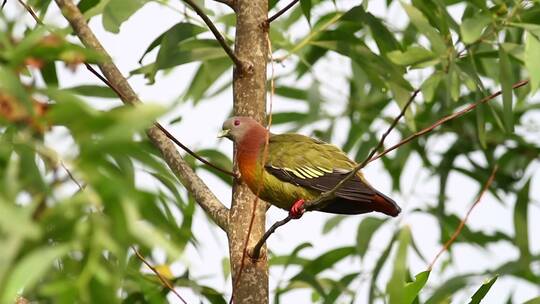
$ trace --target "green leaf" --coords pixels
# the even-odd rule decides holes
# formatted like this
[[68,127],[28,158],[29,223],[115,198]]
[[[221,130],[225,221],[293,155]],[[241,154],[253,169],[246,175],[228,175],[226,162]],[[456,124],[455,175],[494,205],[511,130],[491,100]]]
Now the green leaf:
[[528,300],[522,304],[540,304],[540,295],[539,297],[531,298],[533,299]]
[[[156,69],[159,69],[172,66],[167,63],[171,60],[171,56],[178,56],[178,54],[184,50],[196,50],[201,48],[205,48],[209,46],[218,48],[217,41],[213,40],[207,40],[206,43],[197,43],[196,36],[204,31],[204,29],[200,27],[187,23],[181,23],[174,26],[162,35],[161,40],[159,37],[150,45],[149,49],[151,50],[159,40],[160,44],[160,48],[156,60]],[[182,44],[185,40],[192,41],[193,47],[190,48],[189,42]]]
[[[360,7],[362,8],[361,12],[362,12],[361,18],[357,19],[363,20],[369,27],[371,31],[371,35],[375,41],[382,55],[391,51],[396,50],[402,50],[400,43],[396,39],[394,35],[388,28],[381,20],[370,13],[365,11],[365,8]],[[345,19],[344,15],[341,19]]]
[[446,45],[443,38],[437,30],[433,27],[431,25],[426,17],[422,13],[422,12],[413,6],[405,3],[401,0],[401,4],[405,10],[411,21],[420,32],[427,37],[431,44],[432,49],[439,55],[443,55],[446,51]]
[[540,56],[537,54],[540,54],[540,41],[531,32],[527,32],[525,43],[525,65],[529,73],[530,77],[531,93],[536,92],[540,84]]
[[316,275],[325,270],[332,268],[334,264],[351,255],[355,253],[355,247],[341,247],[329,251],[312,260],[303,266],[303,269],[296,275],[290,281],[302,281],[307,283],[317,290],[321,295],[326,295],[322,287],[316,278]]
[[77,5],[79,9],[82,13],[84,13],[95,6],[101,1],[99,0],[81,0]]
[[407,270],[407,255],[408,247],[410,242],[411,236],[409,227],[406,226],[401,229],[399,236],[399,244],[393,264],[394,266],[393,272],[391,277],[387,284],[386,292],[389,296],[389,301],[387,302],[391,304],[398,303],[400,304],[408,302],[402,302],[405,298],[405,281]]
[[311,23],[311,15],[312,1],[310,0],[300,0],[300,3],[302,11],[308,22],[309,23]]
[[420,46],[411,46],[404,52],[397,50],[387,53],[388,58],[394,63],[396,64],[405,66],[418,64],[435,59],[435,54],[428,50]]
[[71,247],[70,245],[48,245],[36,249],[22,258],[15,266],[4,287],[4,292],[2,298],[2,303],[13,303],[16,298],[18,293],[22,290],[30,290],[47,272],[56,260],[68,253]]
[[417,298],[419,293],[425,285],[429,277],[430,271],[423,271],[415,276],[415,281],[406,283],[404,289],[404,293],[403,304],[413,303],[413,301]]
[[358,226],[356,239],[357,247],[357,251],[362,258],[368,250],[370,241],[375,232],[377,231],[386,220],[386,219],[377,218],[373,217],[364,218]]
[[455,293],[469,284],[470,279],[475,275],[473,274],[463,274],[465,275],[460,275],[451,278],[442,283],[438,288],[434,289],[434,291],[430,298],[424,304],[433,304],[448,303],[448,299]]
[[441,81],[444,77],[444,73],[440,72],[435,72],[430,76],[422,83],[421,88],[422,94],[426,102],[432,102],[434,98],[435,94],[436,91]]
[[482,300],[487,294],[497,279],[499,275],[495,275],[494,277],[487,281],[483,283],[481,287],[474,293],[469,304],[480,304]]
[[338,262],[344,258],[355,253],[355,247],[342,247],[340,248],[333,249],[317,257],[304,266],[302,271],[292,278],[291,280],[295,280],[306,275],[314,276],[323,271],[331,268],[334,264]]
[[499,65],[500,69],[499,78],[502,88],[503,112],[504,124],[507,132],[513,132],[514,130],[513,99],[512,84],[513,80],[510,61],[508,55],[503,47],[499,47]]
[[333,216],[333,217],[326,221],[322,229],[322,233],[323,235],[328,233],[340,224],[346,218],[345,216],[337,215],[338,216]]
[[372,276],[370,281],[369,298],[369,303],[373,303],[375,297],[375,293],[378,288],[376,285],[377,279],[384,265],[388,260],[388,257],[390,253],[394,243],[396,241],[398,234],[396,231],[387,245],[378,258],[374,268],[373,267]]
[[232,62],[227,58],[219,58],[217,59],[209,60],[202,63],[197,70],[193,78],[184,95],[184,101],[193,100],[195,104],[199,103],[205,96],[212,95],[208,91],[217,80],[232,66]]
[[[486,105],[482,104],[475,109],[476,120],[477,130],[478,140],[483,149],[487,148],[486,136],[485,119],[485,106]],[[479,92],[475,94],[476,98],[475,99],[480,101],[481,97],[481,96]]]
[[102,20],[104,28],[109,32],[118,33],[121,25],[124,22],[143,6],[148,0],[109,0],[108,4],[104,8]]
[[484,29],[487,25],[491,23],[492,19],[489,14],[476,14],[474,17],[463,20],[462,24],[460,26],[460,30],[463,43],[470,44],[476,42],[481,36]]
[[165,52],[165,56],[172,51],[170,50],[178,45],[178,43],[187,39],[192,38],[201,33],[207,31],[206,28],[190,23],[181,22],[174,25],[155,39],[152,42],[147,48],[139,60],[139,63],[141,63],[144,57],[155,48],[161,45],[160,52]]
[[525,265],[529,264],[531,255],[529,247],[528,219],[529,192],[530,184],[531,180],[529,179],[527,182],[518,193],[514,209],[514,227],[515,233],[514,240],[515,238],[515,243],[519,249],[520,253],[520,261]]

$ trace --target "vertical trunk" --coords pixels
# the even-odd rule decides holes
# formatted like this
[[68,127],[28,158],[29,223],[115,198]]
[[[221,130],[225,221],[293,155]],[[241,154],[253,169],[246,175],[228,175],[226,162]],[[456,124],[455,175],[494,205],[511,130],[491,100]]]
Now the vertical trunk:
[[[266,92],[266,68],[267,56],[266,24],[268,4],[267,0],[235,0],[237,19],[235,49],[235,53],[243,63],[242,68],[235,69],[233,82],[234,108],[235,115],[250,116],[263,123],[265,118]],[[265,222],[266,202],[259,200],[256,205],[254,196],[244,183],[236,183],[233,187],[233,196],[230,217],[229,245],[231,265],[234,285],[233,290],[235,303],[268,303],[268,267],[265,249],[259,261],[253,261],[249,257],[245,258],[241,276],[239,272],[253,208],[256,208],[254,220],[248,244],[248,249],[253,247],[265,232]]]

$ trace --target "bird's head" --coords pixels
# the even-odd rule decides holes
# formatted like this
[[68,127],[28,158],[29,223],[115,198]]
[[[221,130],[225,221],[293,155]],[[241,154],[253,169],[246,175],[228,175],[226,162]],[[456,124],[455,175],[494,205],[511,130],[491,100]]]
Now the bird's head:
[[264,129],[257,121],[249,117],[237,116],[228,119],[224,122],[222,126],[222,130],[218,134],[219,138],[225,137],[231,140],[236,143],[241,142],[242,140],[248,133],[253,128],[260,128]]

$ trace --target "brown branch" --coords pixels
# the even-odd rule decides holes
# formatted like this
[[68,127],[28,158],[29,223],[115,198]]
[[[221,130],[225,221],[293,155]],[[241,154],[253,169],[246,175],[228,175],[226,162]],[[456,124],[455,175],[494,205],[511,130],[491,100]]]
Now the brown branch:
[[[237,288],[242,276],[243,270],[245,266],[245,258],[250,255],[247,248],[253,227],[260,193],[262,189],[263,184],[261,181],[257,186],[257,190],[255,194],[255,198],[251,212],[249,225],[242,251],[241,263],[237,273],[235,281],[233,283],[233,292],[229,301],[229,304],[234,303],[234,292]],[[271,60],[270,59],[271,66],[270,89],[268,116],[268,123],[266,127],[265,142],[263,152],[263,163],[267,162],[270,130],[272,124],[273,98],[275,91],[275,75],[274,64],[272,58],[272,45],[267,31],[266,33],[266,37],[268,49],[268,54],[270,54]],[[259,245],[259,253],[260,251],[260,247],[265,244]],[[261,168],[261,173],[265,169]]]
[[[195,173],[189,165],[182,158],[180,154],[176,149],[174,145],[158,127],[154,126],[147,131],[148,136],[157,148],[161,151],[163,158],[188,191],[218,226],[227,231],[228,221],[228,209],[220,202],[206,185]],[[134,105],[140,103],[138,97],[129,84],[126,79],[117,68],[108,54],[89,27],[84,17],[76,5],[70,0],[55,0],[65,17],[71,25],[74,31],[84,45],[89,48],[95,50],[101,54],[106,60],[99,64],[101,71],[113,90],[118,93],[121,100],[126,104]]]
[[436,255],[433,260],[429,265],[428,270],[431,271],[434,265],[440,256],[446,251],[447,251],[452,244],[459,235],[464,227],[470,215],[473,210],[480,202],[483,196],[487,191],[492,183],[495,177],[495,175],[498,169],[498,165],[495,165],[486,183],[475,201],[471,206],[467,212],[465,216],[460,222],[457,228],[454,232],[450,238],[444,245]]
[[267,20],[268,24],[269,24],[282,15],[291,8],[297,3],[300,1],[298,0],[292,0],[289,4],[279,11],[273,15]]
[[166,278],[142,256],[134,246],[130,246],[136,255],[147,267],[151,269],[161,282],[166,287],[173,293],[183,302],[181,303],[187,304],[187,303],[182,297],[175,289],[171,282]]
[[[357,174],[357,172],[366,166],[374,155],[384,144],[385,139],[391,132],[405,113],[408,108],[412,103],[421,89],[416,89],[411,95],[399,114],[395,117],[393,121],[381,138],[378,143],[371,151],[366,158],[351,171],[337,184],[330,190],[322,194],[317,198],[304,204],[304,209],[308,211],[315,210],[324,207],[324,203],[335,197],[336,191]],[[277,228],[284,225],[294,218],[289,215],[284,219],[275,223],[263,236],[256,245],[253,250],[252,256],[254,259],[258,259],[260,255],[260,251],[262,247],[271,234],[274,233]]]
[[[474,109],[481,104],[485,103],[497,97],[502,94],[502,90],[500,90],[488,96],[487,96],[476,102],[459,111],[452,114],[446,116],[440,119],[432,125],[417,132],[404,139],[398,143],[386,149],[371,159],[370,162],[376,160],[392,151],[409,142],[417,138],[430,132],[434,129],[443,124],[453,119],[461,116]],[[529,83],[529,80],[522,80],[512,85],[512,89],[516,89],[524,86]]]
[[200,16],[208,27],[224,50],[233,62],[237,68],[242,68],[242,62],[235,54],[231,47],[227,43],[225,39],[221,34],[214,24],[210,19],[203,11],[194,1],[190,0],[182,0],[186,3]]
[[286,224],[293,219],[290,214],[287,217],[282,220],[276,222],[267,230],[263,236],[254,247],[252,253],[249,253],[251,257],[256,260],[259,259],[261,250],[268,238],[274,233],[277,228]]

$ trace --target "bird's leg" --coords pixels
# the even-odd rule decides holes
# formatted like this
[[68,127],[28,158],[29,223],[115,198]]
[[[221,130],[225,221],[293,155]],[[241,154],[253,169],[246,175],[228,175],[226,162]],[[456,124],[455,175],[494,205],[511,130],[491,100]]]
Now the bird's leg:
[[290,217],[294,219],[298,219],[302,217],[302,216],[305,211],[303,204],[306,202],[302,199],[298,199],[292,206],[290,209],[289,214]]

